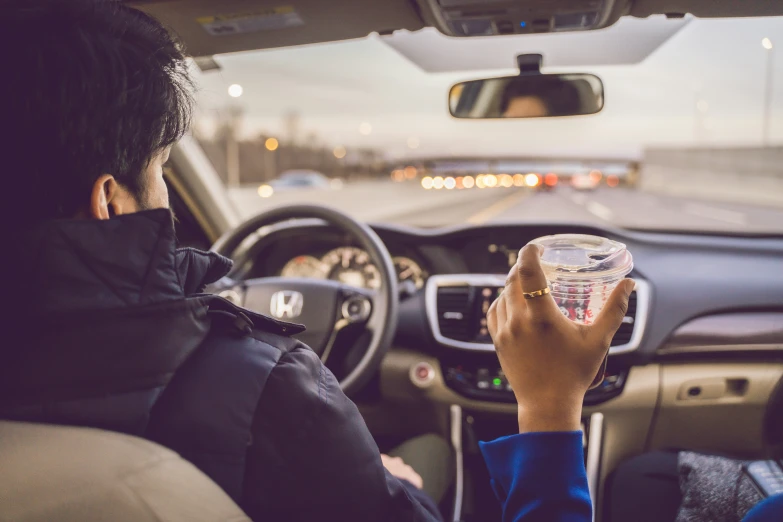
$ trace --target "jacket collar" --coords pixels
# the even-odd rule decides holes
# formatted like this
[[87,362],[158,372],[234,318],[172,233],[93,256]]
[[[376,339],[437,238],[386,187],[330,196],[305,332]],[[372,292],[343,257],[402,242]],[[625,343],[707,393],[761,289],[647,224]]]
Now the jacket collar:
[[47,222],[35,227],[22,239],[17,260],[17,274],[28,290],[25,309],[42,313],[52,313],[141,306],[184,298],[203,291],[204,287],[226,275],[233,262],[215,253],[190,249],[177,249],[172,213],[167,209],[155,209],[103,220],[59,220]]

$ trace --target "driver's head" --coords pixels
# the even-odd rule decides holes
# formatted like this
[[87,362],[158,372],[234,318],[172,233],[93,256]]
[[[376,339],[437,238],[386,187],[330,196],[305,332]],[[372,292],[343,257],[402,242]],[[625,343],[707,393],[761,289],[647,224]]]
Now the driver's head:
[[572,114],[578,112],[580,105],[580,98],[578,90],[570,83],[555,76],[532,76],[511,79],[506,86],[502,94],[499,110],[501,116],[511,118],[558,116]]
[[192,104],[191,85],[181,47],[158,21],[142,12],[114,2],[99,0],[4,0],[0,5],[0,48],[3,52],[0,86],[0,168],[4,175],[4,203],[13,205],[21,225],[52,219],[79,217],[103,219],[148,208],[168,207],[168,196],[161,170],[172,146],[189,128]]
[[504,108],[501,114],[503,117],[510,118],[541,117],[549,116],[550,112],[544,100],[540,96],[526,95],[509,97],[504,104]]

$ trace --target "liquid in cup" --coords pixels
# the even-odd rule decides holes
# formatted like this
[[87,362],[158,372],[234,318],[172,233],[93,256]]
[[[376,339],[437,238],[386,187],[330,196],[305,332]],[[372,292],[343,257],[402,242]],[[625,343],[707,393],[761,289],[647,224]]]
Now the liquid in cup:
[[563,314],[570,319],[580,324],[591,324],[598,315],[614,289],[633,268],[632,256],[625,244],[597,236],[573,234],[562,234],[541,237],[530,242],[543,247],[541,265],[547,279],[551,294]]

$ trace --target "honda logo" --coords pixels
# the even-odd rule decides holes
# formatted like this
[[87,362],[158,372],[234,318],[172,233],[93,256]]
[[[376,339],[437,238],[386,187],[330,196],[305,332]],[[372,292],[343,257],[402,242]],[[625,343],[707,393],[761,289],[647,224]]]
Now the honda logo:
[[298,291],[277,291],[272,295],[270,305],[270,311],[271,315],[279,319],[292,319],[297,317],[301,314],[303,306],[303,295]]

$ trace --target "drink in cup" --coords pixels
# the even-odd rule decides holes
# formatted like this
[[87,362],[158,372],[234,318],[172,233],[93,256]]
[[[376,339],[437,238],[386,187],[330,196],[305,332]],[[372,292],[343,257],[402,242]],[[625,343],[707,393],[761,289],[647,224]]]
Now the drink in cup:
[[562,234],[541,237],[531,242],[543,247],[541,265],[547,279],[551,294],[563,314],[570,319],[581,324],[591,324],[603,307],[613,290],[633,268],[632,256],[623,243],[597,236],[573,234]]

